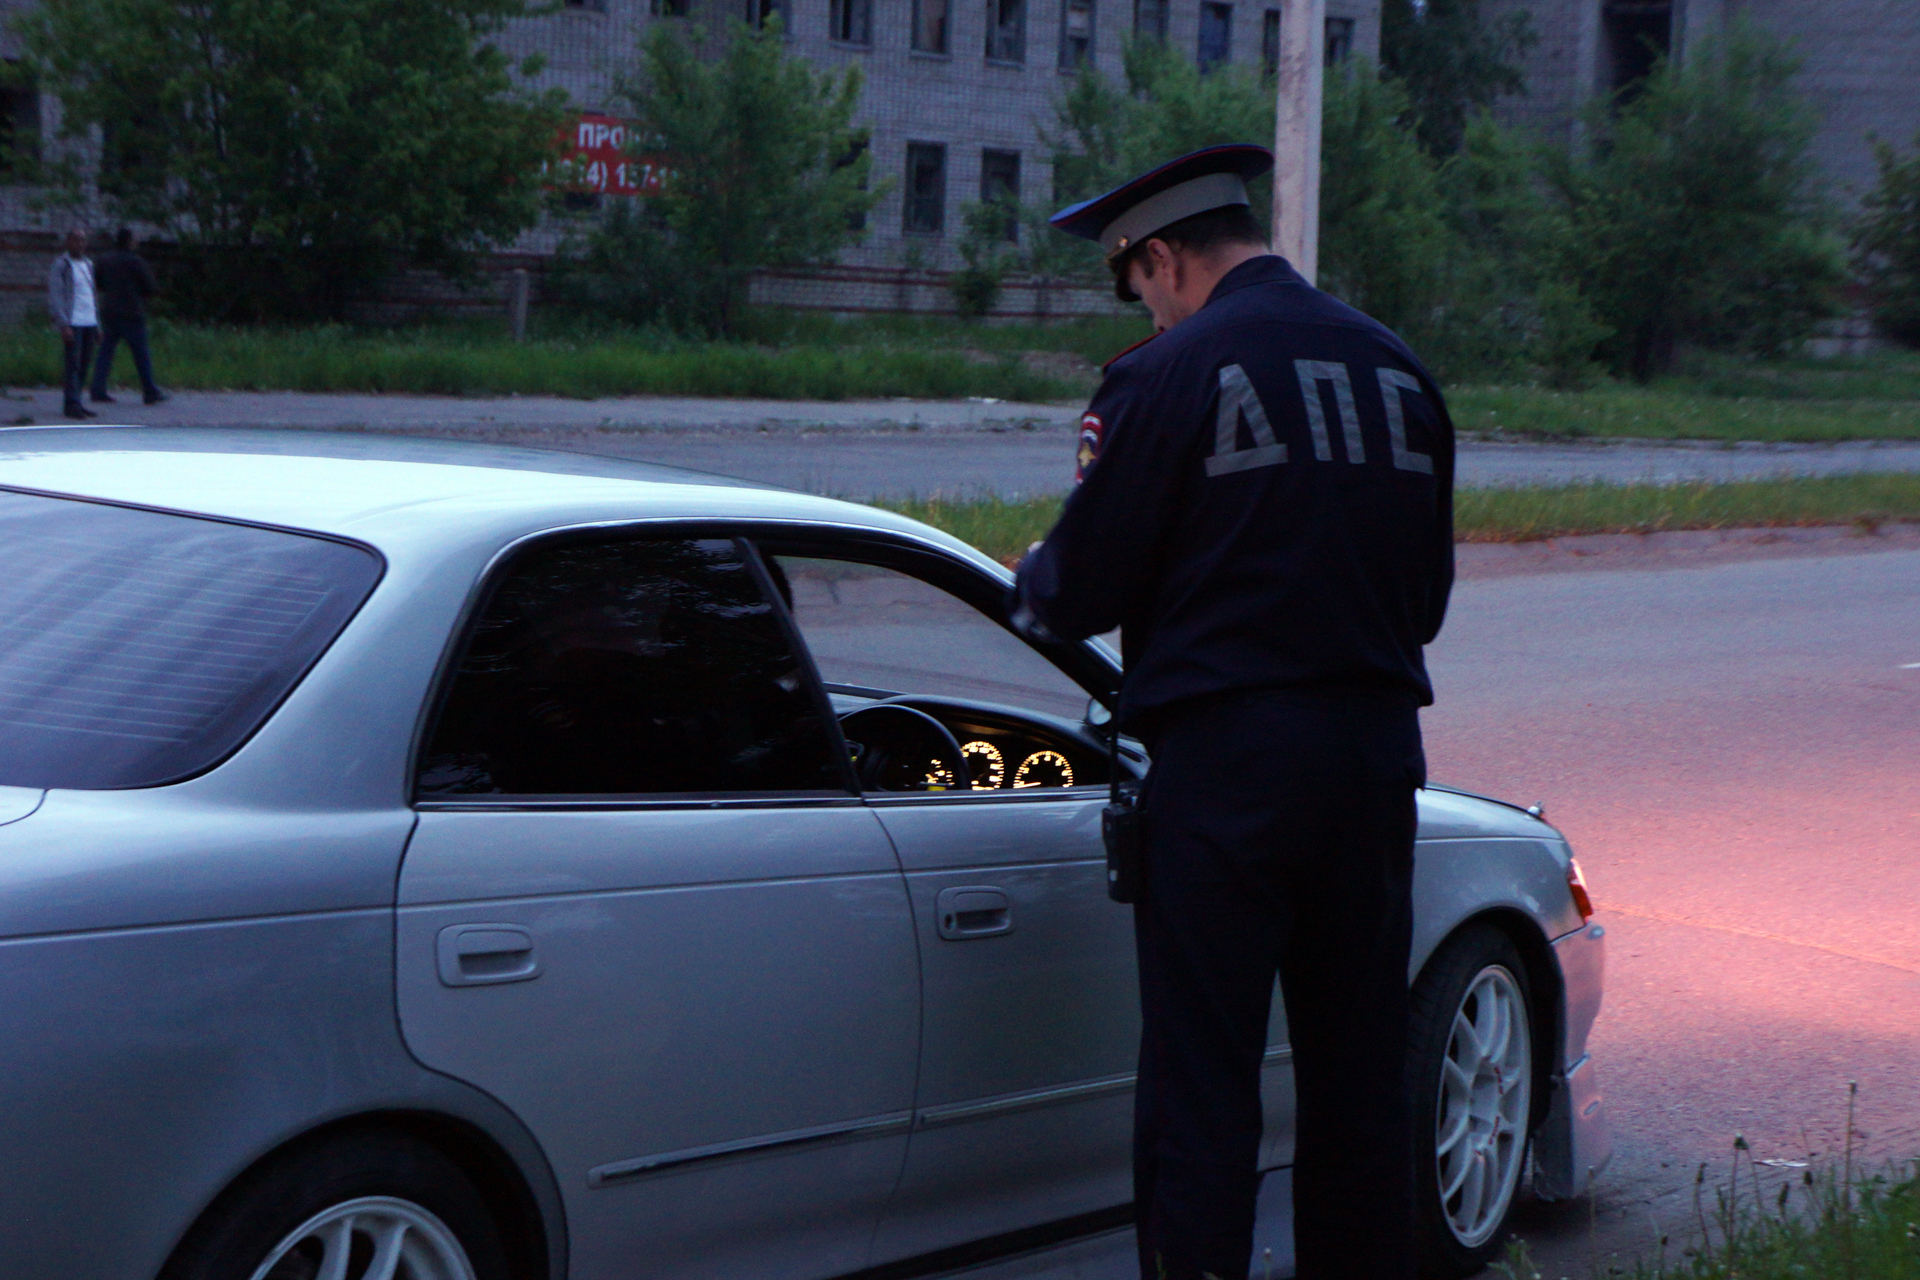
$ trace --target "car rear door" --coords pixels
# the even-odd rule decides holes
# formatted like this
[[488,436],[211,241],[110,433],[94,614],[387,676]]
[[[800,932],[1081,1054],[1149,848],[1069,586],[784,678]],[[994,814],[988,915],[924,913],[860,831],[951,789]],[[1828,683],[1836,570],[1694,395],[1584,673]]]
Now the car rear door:
[[902,876],[882,825],[850,789],[843,745],[749,548],[731,539],[598,534],[523,551],[497,579],[462,648],[420,764],[419,821],[398,885],[398,1007],[406,1042],[423,1063],[485,1089],[515,1111],[545,1148],[565,1197],[574,1276],[821,1277],[864,1267],[878,1216],[901,1171],[912,1113],[920,1001],[913,921]]

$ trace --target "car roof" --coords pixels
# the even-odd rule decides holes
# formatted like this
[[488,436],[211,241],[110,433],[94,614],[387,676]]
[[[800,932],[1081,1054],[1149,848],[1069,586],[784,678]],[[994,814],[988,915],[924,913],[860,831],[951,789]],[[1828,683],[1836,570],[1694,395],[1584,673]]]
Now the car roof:
[[863,505],[657,464],[562,451],[366,433],[273,429],[88,427],[0,429],[0,485],[308,530],[361,539],[384,549],[404,548],[411,540],[439,542],[463,526],[481,539],[512,538],[537,529],[597,521],[652,518],[820,521],[906,534],[981,562],[980,553],[918,521]]

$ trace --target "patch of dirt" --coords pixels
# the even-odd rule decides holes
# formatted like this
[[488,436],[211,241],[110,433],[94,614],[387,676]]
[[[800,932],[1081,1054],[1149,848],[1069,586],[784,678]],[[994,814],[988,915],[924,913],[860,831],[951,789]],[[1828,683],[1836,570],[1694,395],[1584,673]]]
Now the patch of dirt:
[[1456,571],[1461,580],[1495,578],[1536,573],[1623,570],[1662,570],[1713,566],[1740,561],[1920,550],[1920,523],[1884,523],[1869,528],[1857,525],[1667,531],[1645,534],[1598,534],[1526,542],[1464,543],[1456,545]]

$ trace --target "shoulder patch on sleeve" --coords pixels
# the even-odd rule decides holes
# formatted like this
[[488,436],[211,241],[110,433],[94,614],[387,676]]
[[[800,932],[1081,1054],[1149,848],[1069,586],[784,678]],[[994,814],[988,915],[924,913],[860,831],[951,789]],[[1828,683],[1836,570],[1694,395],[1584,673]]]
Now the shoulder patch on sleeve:
[[1076,459],[1075,484],[1081,483],[1099,456],[1105,427],[1101,417],[1090,412],[1083,415],[1081,420]]

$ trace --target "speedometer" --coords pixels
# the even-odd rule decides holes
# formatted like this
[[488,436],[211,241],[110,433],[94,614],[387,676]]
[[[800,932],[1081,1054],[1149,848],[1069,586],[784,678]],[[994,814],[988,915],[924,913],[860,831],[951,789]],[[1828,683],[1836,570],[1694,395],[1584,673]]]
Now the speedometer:
[[1073,785],[1074,776],[1071,764],[1061,753],[1050,750],[1040,750],[1027,757],[1021,764],[1015,774],[1014,783],[1015,788],[1038,787],[1069,787]]
[[1005,786],[1005,761],[1000,749],[985,740],[976,740],[965,743],[961,749],[969,769],[972,788],[978,790],[996,789]]

